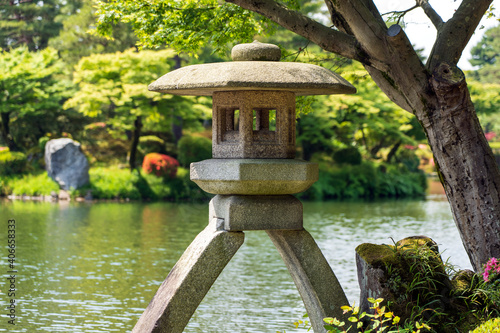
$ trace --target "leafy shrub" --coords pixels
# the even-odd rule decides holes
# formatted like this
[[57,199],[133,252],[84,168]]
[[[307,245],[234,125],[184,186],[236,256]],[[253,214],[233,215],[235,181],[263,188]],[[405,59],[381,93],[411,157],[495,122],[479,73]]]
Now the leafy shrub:
[[19,174],[24,172],[27,163],[27,159],[26,155],[20,152],[11,152],[7,150],[2,150],[0,153],[0,174],[5,175]]
[[36,196],[41,195],[49,195],[53,192],[59,192],[59,185],[48,176],[46,172],[41,172],[37,174],[22,175],[22,177],[18,176],[14,176],[6,179],[2,181],[3,183],[1,193],[5,195],[9,194],[20,195]]
[[[385,300],[382,298],[375,299],[373,298],[368,298],[368,302],[373,305],[369,308],[373,310],[373,314],[364,312],[359,313],[360,308],[356,306],[352,307],[347,305],[340,308],[345,312],[343,313],[351,313],[348,319],[357,330],[357,332],[366,332],[381,333],[389,329],[388,333],[419,333],[424,330],[430,330],[431,328],[425,323],[419,323],[418,321],[410,324],[410,328],[404,328],[399,326],[400,318],[390,311],[386,311],[386,307],[380,304]],[[329,317],[324,319],[326,324],[327,333],[345,333],[350,331],[350,327],[345,322],[341,321],[336,318]],[[416,330],[412,329],[415,325]]]
[[184,167],[189,167],[190,163],[212,158],[212,143],[210,139],[203,137],[182,136],[178,143],[178,157],[180,164]]
[[500,318],[494,318],[484,323],[472,331],[472,333],[499,333],[500,331]]
[[361,154],[356,147],[350,147],[342,149],[341,149],[335,152],[333,156],[334,161],[337,163],[341,164],[360,165],[362,161],[362,157]]
[[143,161],[142,168],[145,173],[149,174],[154,173],[157,177],[171,178],[175,178],[179,164],[177,160],[172,157],[163,154],[155,153],[150,153],[145,156]]
[[141,199],[141,193],[135,185],[136,179],[133,174],[128,169],[108,168],[90,168],[89,172],[90,184],[78,190],[75,194],[80,195],[85,194],[87,190],[91,190],[92,196],[97,199],[127,199],[137,200]]
[[199,188],[194,182],[190,180],[189,170],[185,169],[179,169],[180,171],[177,177],[167,182],[171,189],[171,197],[176,201],[185,200],[192,201],[203,200],[211,197],[211,196]]
[[142,157],[150,153],[164,153],[165,151],[165,141],[162,139],[156,136],[152,135],[148,136],[141,136],[139,140],[138,150]]
[[386,198],[414,197],[425,195],[427,181],[424,173],[420,171],[416,172],[411,172],[405,167],[390,166],[382,168],[371,162],[364,162],[359,165],[333,165],[326,163],[320,163],[319,169],[319,180],[309,189],[298,197],[316,200],[333,199]]
[[46,136],[44,136],[40,138],[38,142],[39,146],[39,148],[40,148],[42,152],[44,152],[46,143],[50,140],[50,138]]
[[94,167],[89,170],[90,180],[90,184],[75,191],[72,195],[83,196],[90,190],[94,199],[120,199],[143,200],[154,200],[163,199],[175,201],[184,200],[199,200],[208,198],[208,195],[204,192],[193,182],[189,178],[189,170],[179,167],[177,170],[177,176],[171,179],[160,178],[153,174],[144,174],[137,170],[120,169],[115,167],[110,168]]

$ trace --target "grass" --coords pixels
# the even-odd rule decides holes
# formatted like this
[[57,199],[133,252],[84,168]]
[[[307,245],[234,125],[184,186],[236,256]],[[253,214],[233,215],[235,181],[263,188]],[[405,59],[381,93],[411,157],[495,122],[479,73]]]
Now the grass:
[[59,185],[49,177],[45,171],[39,171],[35,173],[20,175],[15,175],[4,177],[0,180],[0,195],[7,195],[11,194],[15,195],[25,195],[32,196],[49,195],[53,192],[59,192]]
[[[77,190],[70,191],[71,197],[85,196],[89,191],[94,199],[119,199],[142,200],[169,200],[173,201],[190,200],[203,200],[210,197],[189,179],[189,170],[182,168],[178,169],[176,177],[172,179],[163,178],[137,170],[132,171],[112,166],[110,167],[92,167],[89,172],[90,180],[89,184]],[[3,176],[0,180],[0,195],[23,195],[32,196],[49,195],[53,192],[59,193],[59,185],[49,177],[45,171],[39,170],[29,174]]]

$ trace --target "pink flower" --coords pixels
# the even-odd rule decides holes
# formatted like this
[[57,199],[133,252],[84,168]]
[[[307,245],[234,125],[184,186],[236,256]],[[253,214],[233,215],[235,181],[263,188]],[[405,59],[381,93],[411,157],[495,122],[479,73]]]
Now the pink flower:
[[500,273],[500,263],[498,259],[492,256],[484,266],[483,279],[485,282],[489,282],[491,276],[493,279],[497,279],[498,273]]

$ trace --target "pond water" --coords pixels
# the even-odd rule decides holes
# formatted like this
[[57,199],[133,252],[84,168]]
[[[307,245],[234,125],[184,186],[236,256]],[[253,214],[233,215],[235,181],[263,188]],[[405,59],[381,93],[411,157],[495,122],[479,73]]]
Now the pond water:
[[[185,249],[208,222],[208,204],[138,203],[123,203],[65,204],[0,201],[0,219],[4,232],[0,232],[1,255],[0,270],[3,276],[8,275],[7,246],[7,220],[14,218],[16,222],[16,326],[8,324],[4,305],[0,318],[0,331],[20,332],[129,332],[168,273]],[[355,267],[354,250],[357,245],[366,242],[391,244],[395,240],[414,235],[429,235],[439,244],[444,258],[463,268],[471,268],[444,196],[435,195],[419,201],[401,201],[304,203],[304,224],[316,240],[345,290],[349,300],[358,302],[359,293]],[[301,318],[305,311],[302,302],[281,258],[264,231],[246,232],[245,243],[223,272],[203,301],[184,332],[274,332],[285,329],[289,332],[304,332],[292,329],[294,321]],[[0,298],[5,306],[9,300],[5,277],[0,284]]]

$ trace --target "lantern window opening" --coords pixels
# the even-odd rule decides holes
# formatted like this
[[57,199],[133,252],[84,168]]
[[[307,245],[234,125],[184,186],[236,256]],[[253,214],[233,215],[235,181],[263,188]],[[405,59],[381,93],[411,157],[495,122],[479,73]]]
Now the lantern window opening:
[[221,119],[223,123],[221,125],[221,129],[223,129],[222,136],[222,141],[237,141],[239,137],[240,127],[240,107],[225,107],[220,109]]
[[262,108],[254,108],[253,111],[253,130],[258,132],[259,131],[263,131],[276,132],[276,116],[277,114],[276,109]]

